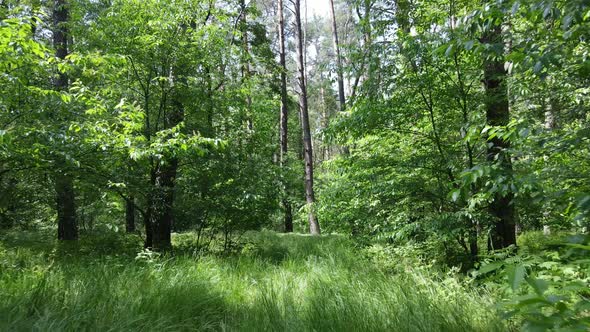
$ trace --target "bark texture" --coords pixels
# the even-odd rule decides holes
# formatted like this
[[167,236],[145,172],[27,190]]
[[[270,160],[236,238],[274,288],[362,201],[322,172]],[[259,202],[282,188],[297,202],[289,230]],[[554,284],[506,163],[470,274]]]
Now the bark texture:
[[[492,56],[487,56],[484,60],[484,80],[486,103],[486,116],[487,124],[491,126],[506,126],[509,122],[509,105],[507,88],[505,80],[507,74],[504,65],[503,46],[502,50]],[[493,249],[500,249],[516,244],[515,221],[515,209],[513,203],[514,195],[511,191],[504,195],[496,194],[489,208],[491,214],[495,219],[491,234],[489,246]],[[506,177],[511,177],[512,169],[511,159],[507,151],[511,143],[495,136],[494,138],[490,139],[487,151],[487,160],[498,164]],[[503,45],[502,32],[502,24],[498,23],[487,31],[481,41],[493,45]]]
[[279,57],[281,73],[280,76],[281,97],[280,116],[280,131],[279,135],[280,139],[280,165],[282,173],[281,177],[284,190],[282,202],[284,213],[284,224],[285,232],[292,232],[293,230],[292,208],[288,198],[288,193],[284,177],[287,159],[288,147],[288,108],[287,79],[286,57],[285,38],[285,27],[283,9],[284,5],[283,0],[278,0],[279,32]]
[[76,217],[75,200],[73,177],[67,174],[59,173],[55,177],[56,204],[57,208],[58,222],[58,240],[76,240],[78,237],[78,230]]
[[316,235],[320,235],[320,226],[313,210],[315,201],[313,182],[314,178],[313,171],[313,152],[309,119],[307,93],[305,75],[305,68],[303,44],[303,37],[301,14],[301,5],[300,0],[295,0],[295,15],[297,35],[297,44],[298,78],[300,91],[299,98],[299,102],[303,135],[304,160],[305,166],[305,184],[306,200],[308,208],[308,217],[310,233]]
[[131,233],[135,232],[136,229],[135,224],[135,206],[134,197],[132,196],[126,200],[126,231],[127,233]]
[[334,0],[330,0],[330,8],[332,23],[332,30],[333,44],[336,57],[336,65],[338,88],[339,101],[340,111],[345,111],[346,106],[345,103],[345,97],[344,84],[343,73],[342,60],[340,52],[339,40],[338,35],[337,28],[337,24],[334,5]]
[[152,195],[155,187],[156,179],[156,170],[153,165],[153,161],[151,161],[152,166],[150,172],[150,187],[149,185],[150,190],[148,193],[146,201],[145,213],[144,217],[145,237],[144,248],[153,248],[153,234],[152,219],[153,203],[153,199]]
[[[154,176],[154,184],[151,196],[152,202],[152,206],[150,214],[152,237],[152,249],[156,251],[165,251],[172,248],[171,239],[171,233],[173,221],[173,213],[174,193],[175,183],[178,166],[178,159],[170,155],[165,155],[157,164]],[[172,103],[172,106],[166,114],[164,123],[166,128],[171,128],[177,126],[184,118],[184,111],[183,106],[177,95]]]
[[156,182],[151,196],[153,201],[151,214],[152,242],[152,248],[157,251],[163,251],[171,249],[171,232],[173,217],[174,186],[177,169],[177,160],[172,157],[169,161],[161,162],[156,172]]
[[[74,182],[73,177],[67,170],[67,164],[64,157],[59,157],[56,163],[57,171],[54,178],[56,197],[56,204],[58,224],[58,240],[74,240],[78,238],[78,229],[76,217]],[[55,54],[58,59],[64,60],[68,54],[68,33],[67,23],[69,19],[69,10],[67,0],[55,0],[53,8],[53,43],[55,50]],[[54,80],[53,85],[56,90],[63,91],[68,89],[68,76],[64,73],[60,72]]]

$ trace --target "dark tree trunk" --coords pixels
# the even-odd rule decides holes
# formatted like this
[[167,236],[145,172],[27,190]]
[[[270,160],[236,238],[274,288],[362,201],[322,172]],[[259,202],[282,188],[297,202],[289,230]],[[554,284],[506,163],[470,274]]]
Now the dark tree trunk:
[[469,230],[469,239],[470,253],[472,261],[473,262],[477,262],[479,253],[478,248],[478,235],[477,226],[475,222],[470,218],[469,220],[471,223],[471,227]]
[[[505,83],[506,73],[503,56],[496,54],[492,57],[485,57],[484,62],[484,79],[486,103],[486,116],[487,124],[491,126],[506,126],[509,122],[509,106],[507,88]],[[491,214],[495,219],[489,243],[490,249],[500,249],[516,244],[515,225],[515,209],[513,204],[514,194],[510,192],[505,195],[496,194],[489,208]],[[495,136],[490,142],[487,152],[487,161],[498,163],[506,177],[511,177],[512,169],[511,159],[507,151],[511,143]],[[498,23],[486,32],[482,39],[484,43],[503,45],[502,32],[502,24]]]
[[[171,238],[171,234],[173,219],[174,188],[178,165],[178,161],[176,157],[166,155],[158,162],[154,177],[154,183],[151,196],[152,200],[152,208],[150,217],[152,230],[152,249],[158,251],[164,251],[172,249]],[[176,98],[173,100],[172,107],[165,116],[164,122],[165,128],[171,128],[181,123],[184,117],[184,111],[182,103]]]
[[[67,166],[65,160],[58,160],[57,165],[57,171],[55,175],[56,205],[58,220],[58,240],[74,240],[78,238],[78,230],[76,218],[75,199],[73,180],[73,176],[66,171]],[[68,54],[68,33],[67,24],[69,17],[69,10],[67,0],[55,0],[53,10],[53,21],[54,25],[53,38],[53,43],[57,58],[64,60]],[[68,78],[66,74],[60,72],[53,83],[56,90],[67,90],[68,86]]]
[[300,0],[295,0],[295,14],[297,34],[297,45],[298,61],[299,83],[300,90],[299,99],[303,137],[304,156],[305,168],[305,185],[306,199],[308,210],[308,218],[311,235],[320,235],[320,226],[314,212],[314,206],[315,200],[313,184],[313,154],[307,100],[307,93],[305,77],[305,69],[303,45],[303,36],[301,20],[301,11]]
[[154,167],[152,162],[150,173],[150,186],[147,196],[144,219],[145,235],[145,239],[144,248],[153,248],[153,227],[152,223],[153,201],[153,194],[156,181],[156,171]]
[[293,223],[292,209],[290,201],[288,199],[284,199],[283,201],[284,213],[285,213],[284,218],[284,222],[285,232],[289,233],[293,232],[294,228]]
[[144,248],[149,249],[153,248],[153,234],[151,217],[152,213],[152,200],[150,196],[147,201],[145,213],[144,217],[145,237]]
[[[69,6],[66,0],[55,0],[53,11],[53,21],[54,25],[53,38],[53,43],[55,50],[55,54],[57,58],[64,60],[68,54],[68,38],[69,40],[67,24],[69,17]],[[60,73],[54,83],[55,88],[61,90],[67,89],[68,85],[68,79],[66,73]]]
[[285,27],[283,9],[284,5],[282,0],[278,0],[279,31],[280,63],[281,72],[280,76],[281,82],[281,98],[280,121],[280,158],[281,176],[283,191],[284,189],[282,202],[284,213],[284,222],[285,232],[293,232],[293,225],[291,205],[288,198],[288,189],[285,180],[285,173],[288,149],[288,112],[287,75],[286,60],[285,37]]
[[78,229],[76,220],[75,201],[73,178],[70,174],[58,173],[55,177],[56,200],[58,220],[58,240],[76,240],[78,237]]
[[135,224],[135,205],[134,198],[135,197],[131,196],[126,200],[126,232],[129,233],[134,233],[136,229]]
[[163,251],[171,249],[171,232],[173,216],[174,185],[177,169],[177,160],[174,158],[161,162],[156,173],[156,179],[152,194],[153,201],[151,214],[152,234],[152,248],[157,251]]

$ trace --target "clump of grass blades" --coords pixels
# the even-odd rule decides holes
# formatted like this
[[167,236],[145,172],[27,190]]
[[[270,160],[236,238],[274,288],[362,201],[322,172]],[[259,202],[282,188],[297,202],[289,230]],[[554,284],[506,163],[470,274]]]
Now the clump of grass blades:
[[[37,248],[17,250],[14,243],[0,251],[0,330],[88,331],[93,330],[128,331],[132,330],[153,331],[206,330],[283,331],[490,331],[505,329],[491,308],[491,297],[468,291],[455,282],[421,274],[386,275],[374,266],[358,257],[346,239],[336,236],[314,237],[268,233],[256,233],[247,235],[247,244],[240,255],[228,257],[207,256],[199,259],[183,255],[161,258],[148,262],[135,260],[127,256],[101,255],[94,257],[78,250],[68,260],[59,260]],[[85,259],[76,259],[77,255],[84,255]]]

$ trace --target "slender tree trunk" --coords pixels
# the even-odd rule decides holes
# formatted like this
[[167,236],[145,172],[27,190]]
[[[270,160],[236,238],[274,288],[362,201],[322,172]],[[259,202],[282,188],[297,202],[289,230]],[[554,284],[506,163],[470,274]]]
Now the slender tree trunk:
[[153,194],[155,186],[156,180],[156,170],[152,160],[150,163],[151,166],[150,171],[150,186],[147,196],[144,219],[145,235],[145,239],[144,248],[153,248],[153,227],[152,223],[153,201]]
[[[509,122],[509,107],[507,87],[505,81],[504,56],[495,55],[484,59],[484,80],[486,104],[486,116],[487,124],[491,126],[506,126]],[[513,204],[514,194],[510,192],[505,195],[496,194],[489,208],[491,214],[495,219],[489,243],[490,249],[500,249],[516,244],[515,225],[515,209]],[[511,177],[512,167],[510,156],[506,150],[510,147],[510,142],[496,137],[490,140],[491,145],[487,148],[487,161],[492,162],[497,162],[505,176]],[[498,22],[486,32],[482,39],[483,43],[498,44],[503,44],[502,33],[502,23]]]
[[[374,70],[372,50],[372,39],[371,16],[371,10],[372,4],[371,0],[363,0],[363,7],[364,13],[361,14],[360,7],[357,7],[357,13],[359,21],[361,21],[361,30],[363,34],[363,41],[362,46],[365,52],[359,70],[358,70],[352,86],[350,99],[354,101],[356,97],[359,84],[362,80],[371,83]],[[367,64],[368,62],[368,67],[365,71]]]
[[[455,97],[462,113],[463,126],[469,126],[469,113],[470,109],[468,94],[464,80],[464,75],[461,69],[460,60],[458,53],[454,53],[453,57],[457,79],[458,94]],[[468,233],[469,251],[472,263],[477,262],[479,254],[478,241],[478,221],[471,216],[466,217],[466,225]],[[474,166],[474,157],[473,148],[470,142],[466,140],[465,147],[467,162],[467,167],[471,170]],[[454,1],[451,5],[449,15],[449,20],[451,22],[451,32],[453,36],[455,33],[455,8]],[[477,192],[477,188],[475,184],[472,184],[470,188],[470,196]],[[462,129],[460,132],[462,139],[465,139],[467,133]]]
[[330,0],[330,10],[332,22],[332,28],[333,44],[336,57],[336,66],[338,86],[338,90],[340,111],[345,111],[346,106],[345,103],[345,96],[344,85],[343,72],[342,61],[340,51],[338,35],[337,28],[337,24],[334,5],[334,0]]
[[299,74],[299,84],[300,90],[299,99],[303,136],[305,171],[305,183],[306,199],[308,210],[308,218],[311,234],[316,235],[320,235],[320,226],[314,212],[314,206],[315,200],[313,184],[313,155],[310,124],[309,119],[306,84],[305,77],[305,68],[303,46],[303,34],[301,20],[301,5],[300,0],[295,0],[295,15],[297,34],[298,70]]
[[[154,158],[150,156],[149,163],[150,169],[149,178],[149,186],[146,195],[145,209],[144,210],[143,221],[145,233],[145,237],[144,248],[149,249],[153,248],[153,234],[151,217],[153,206],[152,192],[155,185],[156,176],[156,172]],[[151,69],[145,82],[145,87],[143,91],[144,103],[144,130],[143,134],[149,144],[151,141],[151,130],[150,105],[152,72]],[[141,79],[138,75],[137,79]]]
[[[250,77],[251,75],[250,68],[248,31],[247,14],[247,8],[245,0],[240,0],[241,13],[241,17],[240,21],[242,36],[243,55],[242,64],[242,83],[248,85],[250,84]],[[249,91],[246,96],[246,123],[247,127],[250,132],[253,130],[252,107],[252,97]]]
[[131,233],[135,232],[136,229],[135,224],[135,205],[134,198],[135,197],[131,196],[126,200],[126,231],[127,233]]
[[[329,127],[329,120],[328,109],[325,98],[324,79],[323,73],[324,72],[320,71],[320,100],[322,119],[322,126],[324,129]],[[321,155],[320,162],[323,162],[329,159],[329,152],[327,142],[323,141],[322,140]],[[315,49],[319,50],[319,46]]]
[[[555,117],[556,105],[557,104],[555,98],[551,98],[547,101],[547,105],[545,105],[544,120],[544,128],[548,133],[552,131],[556,128],[556,121]],[[543,226],[543,234],[547,236],[551,235],[551,226],[547,222],[551,217],[551,209],[548,203],[544,207],[543,218],[545,222]],[[549,95],[553,92],[549,91]]]
[[[330,10],[332,22],[332,29],[333,45],[336,57],[336,67],[338,88],[339,104],[339,108],[342,113],[346,110],[346,101],[345,96],[344,85],[343,70],[342,59],[340,51],[339,41],[337,29],[337,23],[334,5],[334,0],[330,0]],[[350,155],[350,150],[348,146],[342,146],[342,151],[344,155]]]
[[[57,172],[55,176],[56,205],[58,218],[58,240],[74,240],[78,238],[78,230],[76,217],[74,185],[73,176],[65,169],[67,168],[66,161],[61,158],[57,162]],[[53,32],[53,42],[56,52],[56,57],[62,60],[64,60],[68,54],[68,30],[66,25],[69,19],[69,6],[66,0],[55,0],[53,10],[54,31]],[[64,73],[59,73],[53,84],[56,90],[67,90],[68,86],[68,76]]]
[[288,109],[287,80],[286,55],[285,40],[285,27],[283,9],[284,5],[283,0],[279,0],[278,3],[279,29],[279,46],[280,66],[281,72],[280,76],[281,82],[281,98],[280,121],[280,161],[282,185],[284,190],[283,194],[282,203],[284,211],[284,222],[285,232],[293,232],[293,224],[291,206],[288,196],[288,189],[284,177],[285,177],[288,147]]
[[205,123],[203,132],[205,137],[211,138],[215,137],[215,132],[213,124],[214,106],[214,95],[212,78],[211,73],[209,67],[205,67],[207,96],[206,104],[206,108],[207,122]]

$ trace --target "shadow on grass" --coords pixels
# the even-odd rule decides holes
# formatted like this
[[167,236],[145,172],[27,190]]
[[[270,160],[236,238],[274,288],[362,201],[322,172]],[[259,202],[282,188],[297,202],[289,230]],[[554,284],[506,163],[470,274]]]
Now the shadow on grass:
[[[312,237],[293,234],[287,235],[263,232],[246,234],[238,253],[229,257],[208,256],[198,259],[187,255],[161,256],[145,259],[134,259],[142,244],[126,237],[81,239],[78,243],[59,243],[43,237],[2,237],[0,245],[0,298],[0,330],[15,331],[324,331],[385,331],[390,330],[413,331],[499,331],[497,321],[479,301],[468,300],[469,294],[431,280],[432,284],[416,285],[415,279],[397,279],[385,276],[361,261],[345,238],[337,236]],[[13,265],[15,252],[22,262],[22,267]]]

